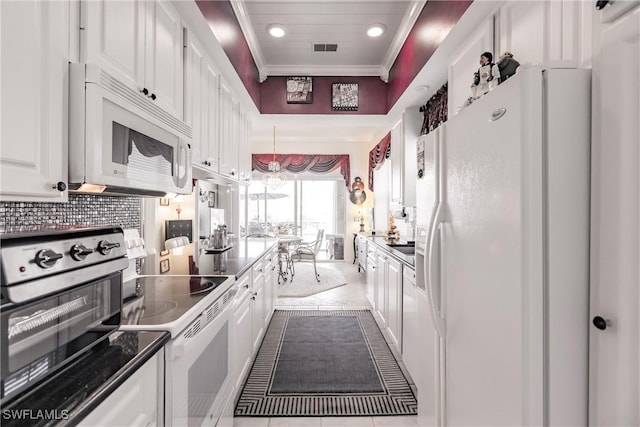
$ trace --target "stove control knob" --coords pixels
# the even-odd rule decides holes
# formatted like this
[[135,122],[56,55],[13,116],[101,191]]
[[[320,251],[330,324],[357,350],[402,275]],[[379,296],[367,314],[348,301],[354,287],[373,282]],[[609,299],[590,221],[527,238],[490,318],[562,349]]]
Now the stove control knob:
[[112,249],[120,247],[120,243],[114,243],[107,241],[109,240],[104,240],[99,242],[97,249],[100,254],[104,255],[108,255]]
[[52,250],[48,249],[44,249],[39,251],[36,255],[35,262],[39,267],[44,268],[50,268],[54,266],[59,259],[63,258],[63,254],[57,253]]
[[85,259],[88,255],[94,252],[94,250],[90,249],[85,246],[81,244],[76,244],[72,246],[70,250],[70,254],[73,259],[77,261],[81,261]]

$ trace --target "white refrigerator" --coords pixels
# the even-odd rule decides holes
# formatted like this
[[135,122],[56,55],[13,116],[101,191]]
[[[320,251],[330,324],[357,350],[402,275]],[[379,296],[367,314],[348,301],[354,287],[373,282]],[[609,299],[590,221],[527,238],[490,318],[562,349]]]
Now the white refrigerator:
[[[578,69],[547,69],[532,67],[519,70],[518,74],[466,108],[433,133],[419,139],[418,168],[424,171],[417,184],[416,283],[424,296],[423,311],[427,311],[423,336],[426,361],[417,374],[420,425],[450,426],[575,426],[587,424],[588,328],[590,129],[590,70]],[[433,377],[436,384],[424,382]]]

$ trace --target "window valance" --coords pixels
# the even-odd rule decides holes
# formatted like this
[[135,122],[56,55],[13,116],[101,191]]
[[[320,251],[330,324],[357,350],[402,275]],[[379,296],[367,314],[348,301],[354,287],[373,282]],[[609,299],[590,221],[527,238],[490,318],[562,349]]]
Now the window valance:
[[[297,154],[275,154],[275,161],[280,162],[280,168],[292,173],[301,173],[307,171],[319,174],[332,172],[338,169],[343,177],[347,188],[349,191],[350,179],[350,160],[348,154],[338,155]],[[268,166],[270,162],[274,160],[274,154],[252,154],[252,169],[264,173],[269,172]]]
[[374,170],[380,169],[380,167],[390,155],[391,151],[391,133],[388,133],[369,153],[368,185],[370,190],[374,191]]

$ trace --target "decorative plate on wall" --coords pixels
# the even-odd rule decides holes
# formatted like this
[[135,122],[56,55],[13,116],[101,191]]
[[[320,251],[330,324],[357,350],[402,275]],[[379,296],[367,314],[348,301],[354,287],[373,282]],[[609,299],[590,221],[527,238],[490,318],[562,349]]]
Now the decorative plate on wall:
[[338,111],[358,111],[358,83],[332,83],[332,109]]
[[312,81],[312,77],[288,77],[286,81],[286,100],[288,104],[310,104],[313,102]]

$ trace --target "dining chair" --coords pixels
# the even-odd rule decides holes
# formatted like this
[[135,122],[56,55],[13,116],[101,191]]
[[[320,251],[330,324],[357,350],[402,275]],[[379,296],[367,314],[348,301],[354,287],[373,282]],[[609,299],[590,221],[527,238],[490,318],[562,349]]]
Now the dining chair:
[[295,274],[294,262],[308,261],[313,262],[315,276],[317,281],[320,282],[319,276],[316,265],[317,257],[318,253],[320,250],[324,234],[324,229],[319,229],[316,240],[309,242],[301,242],[291,251],[290,257],[293,270],[292,281]]

